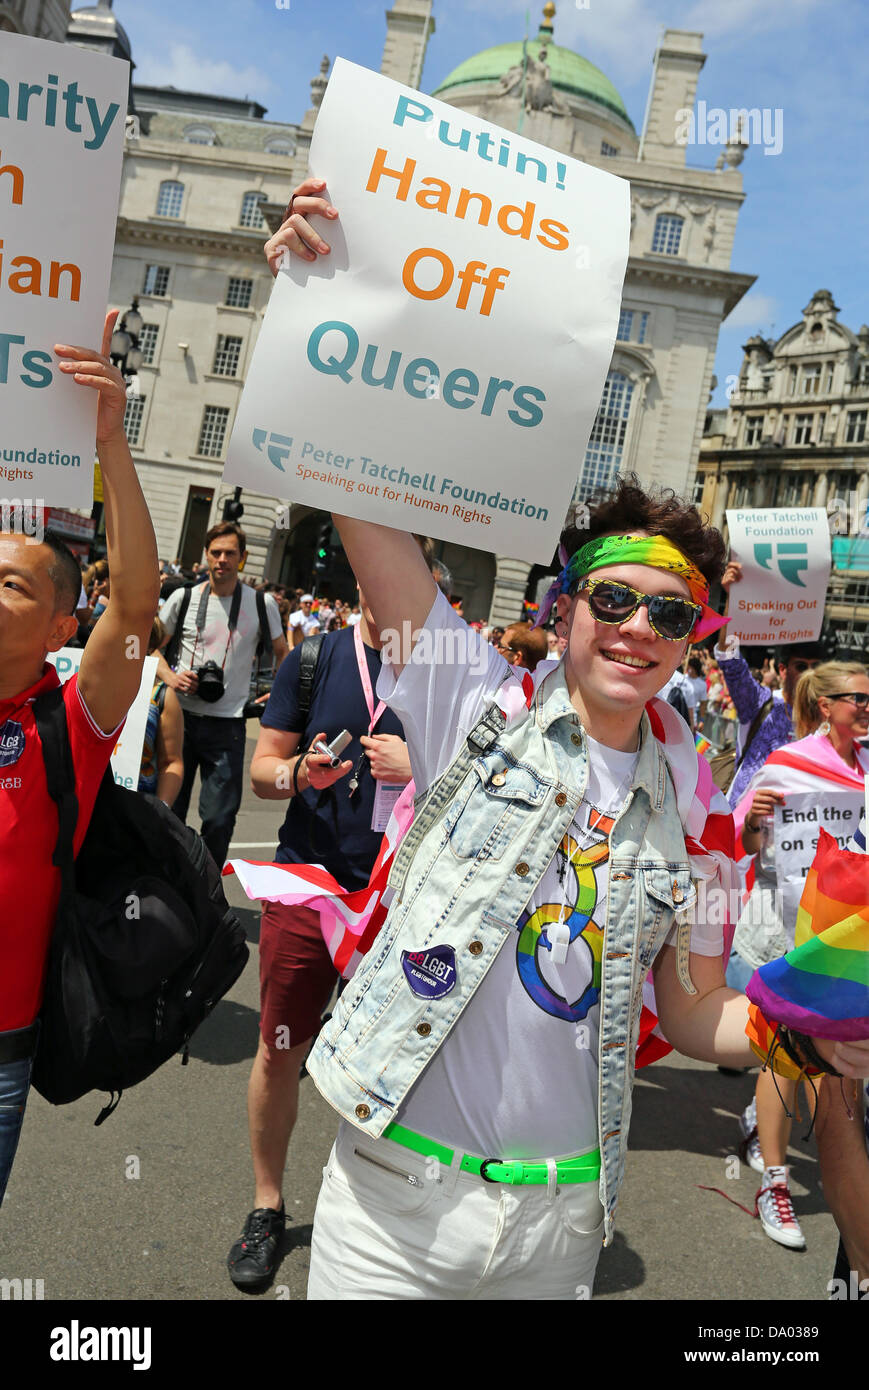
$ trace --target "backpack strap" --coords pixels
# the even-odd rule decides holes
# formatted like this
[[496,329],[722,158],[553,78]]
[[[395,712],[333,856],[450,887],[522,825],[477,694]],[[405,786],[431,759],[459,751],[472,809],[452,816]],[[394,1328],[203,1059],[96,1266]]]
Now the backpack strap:
[[317,633],[304,638],[300,648],[299,686],[298,691],[298,712],[306,726],[310,710],[315,676],[325,634]]
[[265,594],[258,588],[255,592],[255,597],[260,633],[259,640],[256,651],[256,661],[260,663],[263,655],[268,649],[272,642],[268,621]]
[[761,725],[772,710],[774,701],[772,695],[757,712],[747,732],[745,743],[741,753],[735,763],[734,770],[734,776],[742,765],[753,740]]
[[184,623],[190,603],[193,586],[187,585],[184,589],[183,595],[177,616],[175,630],[165,650],[164,655],[168,665],[172,668],[177,661],[180,654]]
[[58,836],[52,860],[53,864],[61,869],[64,892],[73,890],[74,864],[74,840],[79,810],[63,692],[60,686],[35,698],[32,708],[41,744],[48,792],[58,809]]

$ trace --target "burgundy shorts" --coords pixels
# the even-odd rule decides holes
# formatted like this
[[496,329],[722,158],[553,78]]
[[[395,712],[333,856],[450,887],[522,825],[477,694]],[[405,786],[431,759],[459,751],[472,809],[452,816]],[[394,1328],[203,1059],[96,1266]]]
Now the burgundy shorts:
[[320,1031],[320,1020],[338,978],[321,933],[318,913],[310,909],[276,903],[265,903],[262,911],[259,946],[261,1014],[260,1029],[264,1042],[271,1047],[292,1048],[314,1037]]

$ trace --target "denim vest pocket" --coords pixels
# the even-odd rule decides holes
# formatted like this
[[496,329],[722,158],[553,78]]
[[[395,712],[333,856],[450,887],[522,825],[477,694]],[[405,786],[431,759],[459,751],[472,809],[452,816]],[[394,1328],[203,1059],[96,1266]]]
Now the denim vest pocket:
[[647,909],[638,958],[642,966],[650,966],[678,914],[694,908],[697,896],[691,877],[690,865],[674,866],[666,865],[642,866],[643,884],[647,898]]
[[512,764],[498,751],[475,760],[473,765],[470,792],[457,815],[451,809],[444,818],[451,852],[459,860],[475,859],[500,860],[507,846],[521,830],[524,820],[536,814],[544,804],[551,784],[541,779],[525,764]]

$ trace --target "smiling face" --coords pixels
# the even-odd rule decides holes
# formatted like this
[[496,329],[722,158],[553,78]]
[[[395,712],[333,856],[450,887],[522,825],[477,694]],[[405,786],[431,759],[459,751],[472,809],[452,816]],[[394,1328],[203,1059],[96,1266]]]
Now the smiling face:
[[[818,697],[818,706],[824,718],[829,720],[833,731],[844,740],[865,738],[869,732],[869,707],[858,708],[852,700],[839,698]],[[869,693],[869,673],[849,675],[843,678],[839,686],[839,692],[862,692]]]
[[[641,607],[622,624],[612,625],[596,621],[582,593],[572,597],[563,594],[557,601],[558,614],[567,620],[569,628],[565,658],[568,687],[580,710],[593,720],[639,724],[644,704],[664,686],[683,659],[691,636],[674,642],[658,636],[650,626],[646,605]],[[688,584],[675,574],[644,565],[616,564],[594,570],[594,579],[615,579],[651,595],[675,595],[691,600]]]
[[26,537],[11,533],[0,533],[0,698],[7,698],[28,688],[39,679],[47,653],[59,650],[77,630],[76,619],[58,607],[57,591],[50,574],[55,562],[54,553],[48,545],[30,543]]

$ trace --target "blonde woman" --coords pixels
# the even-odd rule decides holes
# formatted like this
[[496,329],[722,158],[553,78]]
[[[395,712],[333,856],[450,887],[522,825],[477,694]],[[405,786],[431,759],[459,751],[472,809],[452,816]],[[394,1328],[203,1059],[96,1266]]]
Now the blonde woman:
[[[784,803],[788,794],[815,792],[828,794],[837,790],[862,792],[869,765],[869,752],[857,742],[869,733],[869,673],[863,664],[833,661],[805,671],[796,685],[793,708],[796,741],[776,750],[754,776],[733,815],[745,854],[756,855],[754,885],[734,941],[740,954],[755,968],[793,949],[796,920],[784,921],[778,909],[770,823],[776,805]],[[764,1230],[774,1241],[792,1248],[805,1248],[805,1240],[793,1210],[786,1157],[796,1085],[767,1071],[759,1073],[755,1098],[740,1120],[749,1164],[764,1177],[755,1202]]]

